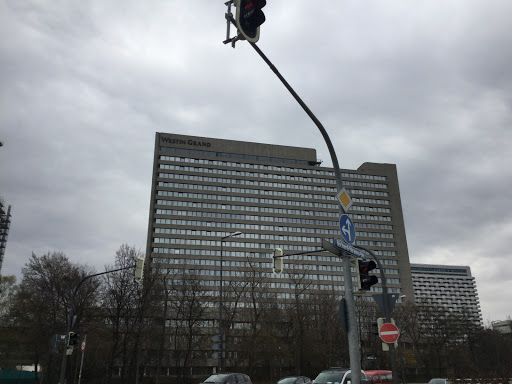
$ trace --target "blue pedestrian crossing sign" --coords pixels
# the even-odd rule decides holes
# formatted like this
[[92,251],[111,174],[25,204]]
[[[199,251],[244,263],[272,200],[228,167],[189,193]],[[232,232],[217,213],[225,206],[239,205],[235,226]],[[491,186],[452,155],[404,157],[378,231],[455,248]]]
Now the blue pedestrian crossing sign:
[[342,237],[347,243],[352,244],[353,244],[356,238],[356,232],[352,221],[348,215],[347,214],[343,214],[340,218],[340,228]]

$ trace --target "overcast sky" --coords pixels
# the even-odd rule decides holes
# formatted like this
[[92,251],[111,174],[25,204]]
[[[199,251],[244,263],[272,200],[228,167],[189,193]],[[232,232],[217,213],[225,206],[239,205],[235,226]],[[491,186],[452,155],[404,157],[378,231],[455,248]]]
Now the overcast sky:
[[[38,256],[50,251],[64,251],[72,261],[88,264],[99,271],[114,261],[115,252],[124,242],[145,252],[155,132],[161,132],[314,148],[324,165],[331,166],[328,150],[318,129],[248,42],[238,42],[235,49],[222,43],[226,37],[225,0],[156,0],[134,1],[94,0],[0,0],[0,142],[0,195],[12,209],[12,220],[2,273],[21,276],[21,269],[34,251]],[[342,169],[357,169],[364,161],[397,164],[411,263],[469,265],[477,283],[484,323],[512,315],[512,192],[512,2],[508,0],[365,0],[269,0],[258,45],[319,119],[331,137]]]

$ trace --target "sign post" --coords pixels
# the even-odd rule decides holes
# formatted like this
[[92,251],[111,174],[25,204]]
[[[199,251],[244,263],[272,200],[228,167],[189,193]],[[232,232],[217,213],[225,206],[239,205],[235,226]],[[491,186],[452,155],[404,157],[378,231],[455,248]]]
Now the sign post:
[[81,362],[80,367],[78,380],[78,384],[80,384],[81,379],[82,371],[83,364],[85,351],[86,345],[86,335],[85,334],[84,339],[81,344],[81,353],[82,351]]

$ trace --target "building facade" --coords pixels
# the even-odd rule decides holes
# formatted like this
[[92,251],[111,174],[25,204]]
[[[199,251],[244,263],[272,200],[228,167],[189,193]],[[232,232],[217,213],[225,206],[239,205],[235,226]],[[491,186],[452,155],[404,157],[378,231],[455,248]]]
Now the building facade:
[[[319,252],[322,238],[340,237],[339,212],[335,197],[337,190],[333,169],[321,166],[314,149],[157,133],[156,138],[147,249],[147,266],[167,273],[179,264],[195,270],[215,298],[219,289],[222,257],[223,277],[225,281],[243,281],[247,272],[256,269],[266,277],[284,306],[293,299],[288,276],[292,273],[301,274],[309,286],[303,295],[315,295],[334,290],[339,296],[343,296],[344,285],[341,261],[329,252]],[[387,277],[389,290],[413,300],[414,296],[396,166],[391,164],[364,163],[356,170],[341,170],[344,183],[354,201],[349,213],[356,228],[357,237],[356,244],[367,246],[379,256]],[[285,274],[272,275],[272,254],[278,246],[288,253],[302,253],[285,259]],[[369,294],[360,293],[366,300],[371,300],[370,293],[382,292],[380,285],[375,285]],[[237,231],[242,232],[239,236],[226,238]]]
[[417,304],[422,305],[432,304],[440,307],[444,307],[448,313],[466,313],[472,321],[479,325],[483,324],[480,306],[475,279],[471,274],[471,270],[469,266],[436,265],[428,264],[411,264],[411,269],[416,300]]
[[506,334],[512,334],[512,320],[507,320],[503,321],[492,321],[491,324],[492,329],[501,333]]
[[6,207],[2,199],[0,199],[0,275],[2,270],[3,261],[7,244],[7,240],[11,219],[11,206]]

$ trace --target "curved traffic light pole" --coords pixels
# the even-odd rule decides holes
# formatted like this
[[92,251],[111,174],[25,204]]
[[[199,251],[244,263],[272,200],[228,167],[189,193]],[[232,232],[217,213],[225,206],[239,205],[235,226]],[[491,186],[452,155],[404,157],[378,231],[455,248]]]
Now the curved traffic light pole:
[[[342,255],[344,276],[345,292],[345,297],[347,306],[348,322],[348,336],[349,348],[350,366],[352,373],[352,384],[360,384],[361,380],[361,368],[358,327],[354,300],[352,288],[352,278],[350,262],[351,258],[347,253],[343,252]],[[337,187],[337,192],[342,191],[343,185],[340,169],[335,151],[329,136],[321,123],[307,106],[270,61],[263,53],[255,43],[249,42],[253,48],[257,51],[261,58],[265,61],[287,89],[317,126],[321,133],[325,141],[329,151],[333,165]],[[340,214],[344,213],[339,206]],[[230,21],[234,22],[232,17]]]
[[75,310],[75,303],[76,297],[78,290],[82,284],[88,279],[94,277],[102,275],[132,268],[136,268],[136,265],[129,266],[120,268],[113,270],[103,272],[86,276],[80,281],[74,289],[70,308],[67,316],[66,335],[66,339],[63,354],[63,358],[61,364],[60,378],[59,383],[61,384],[65,384],[66,369],[67,361],[67,350],[70,338],[70,333],[74,323],[73,319]]

